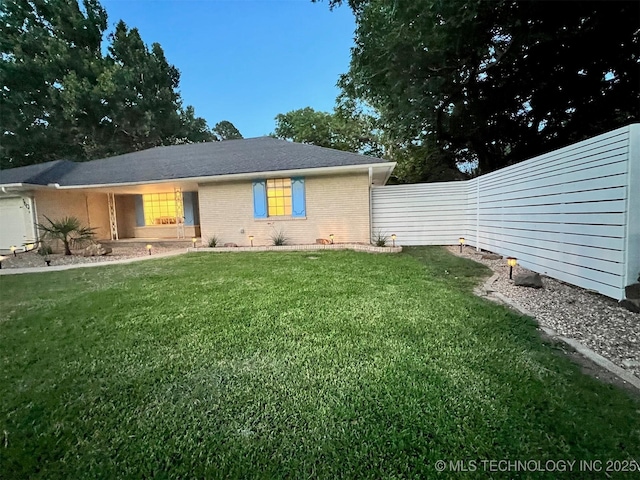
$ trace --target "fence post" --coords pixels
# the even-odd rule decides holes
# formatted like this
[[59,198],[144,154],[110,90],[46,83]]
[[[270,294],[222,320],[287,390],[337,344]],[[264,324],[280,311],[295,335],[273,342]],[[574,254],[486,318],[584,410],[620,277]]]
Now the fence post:
[[636,123],[629,126],[628,134],[629,138],[628,161],[627,182],[627,200],[625,238],[625,275],[623,287],[636,283],[640,274],[640,124]]
[[476,251],[481,251],[480,242],[480,216],[479,218],[480,210],[480,178],[479,175],[476,179]]

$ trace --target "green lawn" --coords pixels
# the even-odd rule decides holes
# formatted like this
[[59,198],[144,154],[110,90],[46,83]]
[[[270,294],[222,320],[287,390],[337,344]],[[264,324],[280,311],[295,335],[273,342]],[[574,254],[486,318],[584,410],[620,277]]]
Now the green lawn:
[[[489,273],[485,267],[450,255],[440,248],[419,248],[396,256],[348,252],[313,252],[230,254],[195,254],[127,265],[0,277],[0,478],[86,478],[347,477],[398,478],[487,476],[480,462],[475,473],[436,474],[436,460],[601,460],[640,461],[640,402],[628,394],[585,376],[553,346],[540,341],[533,321],[472,295],[470,289]],[[558,478],[557,471],[530,476]]]

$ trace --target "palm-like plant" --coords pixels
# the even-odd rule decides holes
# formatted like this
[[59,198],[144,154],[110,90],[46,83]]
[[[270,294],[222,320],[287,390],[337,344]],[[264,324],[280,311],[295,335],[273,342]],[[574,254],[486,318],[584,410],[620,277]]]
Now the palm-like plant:
[[36,224],[42,233],[42,237],[46,237],[59,240],[63,243],[65,255],[72,255],[70,248],[71,243],[85,240],[89,240],[93,238],[95,234],[95,228],[87,227],[82,226],[79,219],[75,217],[65,217],[59,220],[53,221],[45,216],[50,225]]

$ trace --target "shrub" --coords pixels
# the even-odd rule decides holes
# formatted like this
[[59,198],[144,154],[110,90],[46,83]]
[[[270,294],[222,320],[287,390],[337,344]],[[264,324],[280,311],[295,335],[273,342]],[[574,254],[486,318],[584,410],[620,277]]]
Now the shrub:
[[51,246],[43,242],[41,242],[40,246],[38,249],[38,253],[42,256],[46,256],[50,255],[54,252],[53,251]]
[[61,241],[64,246],[64,251],[65,255],[71,255],[70,245],[75,245],[85,241],[93,239],[95,232],[95,228],[87,227],[82,226],[79,219],[75,217],[65,217],[59,220],[53,221],[45,216],[45,218],[49,223],[49,225],[40,224],[36,224],[42,233],[42,238],[50,238]]
[[289,240],[286,236],[283,229],[278,231],[275,231],[270,237],[273,245],[276,246],[282,246],[287,245]]
[[387,235],[383,234],[381,230],[377,230],[379,231],[374,235],[374,244],[379,247],[385,247],[387,243],[388,239]]
[[207,243],[208,247],[213,248],[214,248],[221,243],[219,237],[216,235],[212,235],[214,236],[209,237],[207,241]]

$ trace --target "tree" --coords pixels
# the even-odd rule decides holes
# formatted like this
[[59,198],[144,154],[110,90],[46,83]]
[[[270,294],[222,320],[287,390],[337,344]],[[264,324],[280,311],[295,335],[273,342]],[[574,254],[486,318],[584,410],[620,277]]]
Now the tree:
[[[640,119],[640,70],[638,66],[640,4],[636,2],[554,2],[499,0],[350,0],[357,24],[350,69],[339,81],[345,95],[370,105],[378,114],[384,133],[392,142],[421,152],[422,158],[411,157],[414,172],[421,172],[428,178],[430,170],[437,166],[454,174],[457,164],[468,162],[477,164],[477,173],[484,173]],[[341,4],[341,0],[331,0],[330,7]]]
[[311,144],[340,150],[363,153],[373,155],[381,155],[382,151],[375,127],[373,117],[368,117],[356,109],[355,104],[346,100],[332,113],[317,111],[310,107],[295,110],[275,116],[276,126],[273,136],[292,141]]
[[222,141],[227,140],[242,139],[244,138],[238,129],[230,122],[226,120],[222,120],[224,121],[219,122],[214,126],[213,131],[218,140]]
[[3,166],[16,166],[66,157],[73,158],[81,154],[82,149],[73,142],[69,119],[62,114],[61,95],[64,89],[65,77],[72,72],[90,82],[96,71],[95,61],[99,59],[102,34],[106,28],[106,13],[96,0],[83,0],[84,14],[80,9],[76,0],[54,0],[46,1],[8,0],[0,3],[0,17],[2,21],[2,31],[0,35],[0,80],[3,86],[0,96],[0,131],[2,136],[0,142],[0,161]]
[[186,142],[212,141],[214,137],[204,119],[195,116],[193,107],[182,108],[182,100],[178,91],[180,75],[176,67],[168,62],[160,45],[155,43],[148,49],[136,28],[130,29],[121,20],[109,39],[108,55],[102,55],[101,48],[108,16],[97,0],[83,0],[83,9],[79,7],[78,0],[7,0],[0,3],[2,30],[0,37],[0,77],[4,87],[0,94],[0,132],[0,167],[7,168],[58,159],[85,160],[134,151],[155,146]]
[[52,221],[45,216],[50,225],[36,224],[42,233],[43,238],[50,238],[61,241],[63,243],[65,255],[72,255],[70,247],[72,243],[93,239],[95,232],[95,228],[87,227],[83,227],[80,222],[76,217],[65,217],[59,220]]

